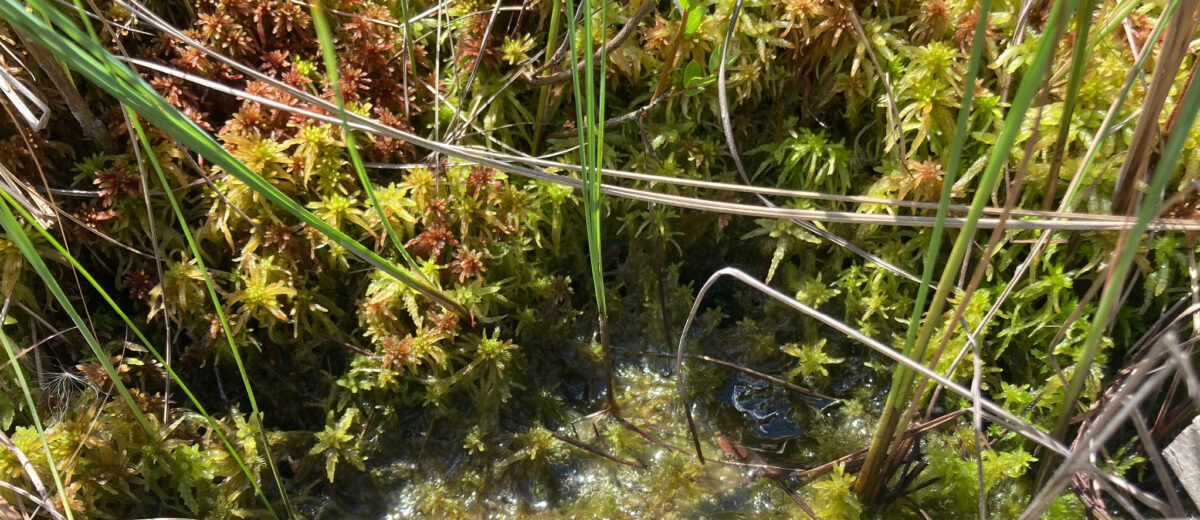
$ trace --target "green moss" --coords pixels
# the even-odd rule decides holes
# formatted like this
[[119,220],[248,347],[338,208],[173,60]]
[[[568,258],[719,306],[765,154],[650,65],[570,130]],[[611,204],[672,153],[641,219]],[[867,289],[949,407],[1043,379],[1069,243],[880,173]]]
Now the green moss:
[[[711,462],[700,465],[678,402],[673,350],[699,287],[716,269],[734,265],[890,346],[901,344],[916,285],[785,220],[741,218],[605,196],[603,269],[621,415],[645,434],[598,414],[604,382],[581,199],[574,190],[435,155],[390,137],[357,135],[371,182],[381,210],[376,213],[349,168],[346,134],[331,125],[147,71],[153,87],[257,173],[329,224],[388,258],[403,261],[384,231],[386,217],[421,274],[471,311],[456,317],[385,274],[366,269],[344,248],[271,206],[245,184],[204,163],[205,182],[169,138],[151,133],[154,150],[184,203],[185,225],[195,229],[264,415],[251,417],[198,266],[150,177],[144,186],[130,138],[110,113],[116,102],[81,86],[89,104],[108,124],[112,150],[86,140],[40,73],[3,62],[56,107],[48,129],[31,134],[0,121],[0,160],[22,180],[79,195],[54,199],[68,218],[54,228],[159,346],[172,343],[172,368],[195,389],[272,503],[281,504],[268,462],[283,468],[285,489],[304,517],[368,517],[793,518],[804,514],[786,492],[803,480],[712,461],[810,468],[864,448],[876,421],[892,363],[790,309],[724,280],[713,287],[687,334],[686,351],[743,365],[839,399],[830,407],[723,365],[687,358],[683,387],[694,407],[699,444]],[[1021,44],[1013,44],[1019,5],[1000,1],[988,21],[983,72],[977,85],[962,85],[976,9],[974,2],[934,0],[856,6],[869,45],[860,40],[844,6],[827,0],[745,1],[726,61],[730,130],[755,183],[789,189],[935,203],[941,194],[958,107],[966,88],[976,89],[953,203],[969,197],[1008,111],[1006,82],[1025,73],[1042,27],[1033,19]],[[430,9],[434,2],[331,2],[342,83],[330,86],[316,65],[318,47],[306,7],[286,0],[198,1],[152,4],[205,45],[301,89],[326,97],[339,88],[353,111],[406,131],[478,148],[547,151],[566,163],[578,163],[569,88],[531,86],[519,77],[563,42],[546,42],[553,1],[488,14],[493,3],[462,0],[403,29],[398,20]],[[67,505],[80,516],[267,517],[250,483],[212,430],[129,335],[119,318],[84,288],[77,298],[162,442],[150,442],[57,307],[49,302],[9,239],[0,235],[0,293],[14,303],[2,326],[22,349],[40,344],[0,376],[0,424],[46,482],[50,472],[12,369],[38,379],[33,391],[52,451],[67,478]],[[666,89],[654,110],[605,130],[605,166],[691,180],[742,183],[726,141],[713,77],[733,2],[687,2],[697,17],[677,48],[671,42],[685,21],[664,3],[608,56],[606,111],[617,116],[642,109],[661,80]],[[1065,393],[1057,367],[1073,375],[1095,310],[1082,296],[1105,276],[1100,268],[1117,243],[1113,233],[1059,233],[982,330],[979,360],[958,326],[935,369],[964,384],[980,361],[983,393],[1040,428],[1050,427]],[[982,491],[993,518],[1015,518],[1029,500],[1038,463],[1033,446],[990,424],[980,490],[970,418],[962,416],[931,431],[914,448],[921,472],[891,479],[882,504],[851,493],[855,464],[838,465],[797,492],[824,518],[973,516]],[[1145,38],[1163,7],[1147,4],[1129,16],[1127,37],[1096,40],[1071,120],[1066,122],[1064,81],[1053,80],[1039,99],[1041,119],[1026,118],[1008,167],[1028,169],[1019,209],[1037,209],[1049,187],[1058,129],[1068,122],[1056,203],[1132,63],[1128,39]],[[1152,321],[1188,294],[1193,238],[1160,232],[1138,259],[1139,278],[1090,370],[1080,406],[1094,405]],[[118,35],[128,52],[283,103],[297,102],[177,42],[133,31]],[[931,233],[922,229],[825,223],[824,227],[907,271],[919,271]],[[1011,231],[962,314],[974,331],[1029,253],[1033,232]],[[1133,129],[1128,123],[1103,143],[1081,182],[1092,190],[1077,210],[1105,214]],[[933,211],[879,203],[776,198],[783,207],[931,216]],[[710,200],[759,204],[745,194],[622,179],[613,183]],[[1192,130],[1171,184],[1181,190],[1199,177],[1200,130]],[[594,44],[611,38],[642,4],[609,2],[605,28],[593,12]],[[1146,471],[1125,432],[1111,468],[1141,482]],[[1055,499],[1046,518],[1081,518],[1083,505],[1068,493]],[[11,483],[25,478],[15,454],[0,449],[0,474]],[[1169,218],[1194,218],[1200,199],[1187,195],[1165,210]],[[1137,81],[1117,121],[1131,119],[1146,90]],[[75,279],[63,260],[35,239],[61,280]],[[967,401],[944,393],[932,406],[937,413],[964,407]],[[1171,95],[1176,100],[1196,58],[1188,56]],[[942,315],[935,342],[945,337],[953,310]],[[1095,19],[1110,23],[1116,6],[1102,5]],[[1065,72],[1072,58],[1064,51],[1051,68]],[[101,1],[102,12],[128,19],[125,12]],[[585,444],[603,456],[565,443],[563,436]],[[0,40],[19,43],[4,26]]]

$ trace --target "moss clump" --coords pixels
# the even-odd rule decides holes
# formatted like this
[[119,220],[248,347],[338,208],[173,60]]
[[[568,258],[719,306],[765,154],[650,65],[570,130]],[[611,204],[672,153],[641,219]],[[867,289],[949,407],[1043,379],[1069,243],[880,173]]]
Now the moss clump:
[[[38,235],[33,242],[83,314],[154,435],[144,432],[85,342],[7,235],[0,236],[4,332],[24,355],[0,371],[0,424],[44,483],[51,470],[33,425],[39,416],[67,490],[57,506],[85,516],[269,517],[264,501],[282,512],[285,494],[300,516],[559,517],[800,516],[799,497],[824,519],[974,515],[980,492],[995,518],[1013,517],[1029,499],[1039,456],[1033,444],[992,426],[979,447],[967,415],[954,416],[910,446],[914,470],[893,475],[878,503],[852,493],[855,461],[802,473],[865,447],[879,415],[893,365],[791,309],[724,281],[714,286],[687,335],[686,350],[753,368],[837,399],[832,405],[726,366],[688,357],[683,391],[694,404],[700,449],[717,461],[700,465],[680,411],[672,356],[697,289],[715,269],[734,265],[888,345],[902,345],[916,290],[911,280],[785,219],[739,218],[613,196],[603,198],[603,265],[622,423],[596,413],[605,391],[582,203],[574,190],[423,150],[392,136],[356,134],[378,209],[355,178],[343,128],[304,114],[324,111],[156,30],[118,5],[99,1],[94,14],[132,25],[99,33],[105,46],[243,91],[241,98],[145,67],[141,72],[155,90],[254,171],[321,220],[399,265],[410,255],[413,269],[470,311],[457,316],[386,274],[367,268],[339,244],[268,203],[261,194],[151,129],[149,143],[171,186],[148,174],[119,104],[88,85],[51,89],[57,70],[26,66],[44,60],[6,25],[0,25],[1,64],[53,106],[47,128],[34,132],[18,120],[0,122],[0,158],[55,234],[145,331],[215,420],[208,422],[89,286],[79,286],[69,264]],[[998,1],[985,21],[982,73],[975,85],[963,85],[979,5],[965,0],[862,2],[744,1],[726,56],[728,129],[757,185],[822,193],[817,199],[779,200],[783,207],[931,217],[952,166],[962,174],[949,190],[953,204],[967,201],[1003,126],[1015,81],[1028,71],[1050,5],[1034,5],[1022,23],[1018,2]],[[331,8],[340,82],[321,74],[318,42],[307,6],[286,0],[187,0],[147,4],[200,44],[323,100],[342,94],[351,112],[419,136],[495,153],[543,151],[566,163],[578,163],[572,91],[563,74],[561,3],[546,0],[493,12],[490,1],[333,1]],[[1061,376],[1076,373],[1095,307],[1087,292],[1106,278],[1102,266],[1118,241],[1114,233],[1058,232],[1007,294],[1038,233],[1015,229],[1006,234],[953,333],[950,313],[933,317],[947,352],[933,368],[962,383],[981,362],[983,393],[1039,428],[1050,429],[1066,396]],[[733,1],[687,2],[688,18],[662,2],[638,19],[643,2],[608,2],[591,14],[596,46],[613,40],[627,22],[631,32],[608,52],[607,111],[620,116],[606,132],[605,166],[692,181],[741,183],[715,86]],[[993,202],[1031,211],[1060,202],[1140,48],[1164,7],[1147,3],[1122,13],[1117,5],[1098,5],[1081,89],[1067,96],[1072,45],[1064,45],[1006,166],[1024,173],[1023,185],[1001,187]],[[1148,242],[1136,266],[1140,275],[1090,367],[1079,405],[1095,405],[1152,321],[1189,293],[1194,236],[1164,231]],[[822,226],[905,272],[920,272],[932,233],[923,228],[830,224]],[[1106,214],[1135,129],[1125,124],[1104,141],[1078,180],[1088,191],[1073,209]],[[1200,130],[1192,129],[1170,185],[1180,193],[1163,215],[1194,219],[1200,199],[1185,191],[1199,176]],[[710,200],[759,204],[750,194],[642,180],[605,178],[624,186]],[[961,164],[949,164],[959,105],[973,91]],[[969,403],[931,390],[920,396],[933,419]],[[12,483],[26,478],[16,451],[0,451],[0,475]],[[1136,81],[1115,120],[1132,120],[1148,91]],[[1054,518],[1081,517],[1082,503],[1064,494],[1050,508]],[[1187,55],[1170,97],[1179,98],[1197,57]],[[222,332],[221,312],[246,364],[242,374]],[[1123,473],[1143,462],[1129,449],[1112,463]],[[162,195],[169,189],[185,203],[178,223]],[[34,410],[24,403],[17,370],[30,379]],[[189,250],[180,226],[196,231],[200,259]],[[963,329],[980,330],[981,352],[970,350]],[[215,282],[221,314],[205,292],[205,273]],[[255,389],[261,417],[253,416],[243,376]],[[103,136],[78,124],[86,115],[100,124]],[[24,498],[5,488],[0,499],[13,505]],[[1073,20],[1064,27],[1068,42],[1080,33]],[[976,451],[982,452],[983,486],[977,481]],[[565,163],[547,170],[573,176]]]

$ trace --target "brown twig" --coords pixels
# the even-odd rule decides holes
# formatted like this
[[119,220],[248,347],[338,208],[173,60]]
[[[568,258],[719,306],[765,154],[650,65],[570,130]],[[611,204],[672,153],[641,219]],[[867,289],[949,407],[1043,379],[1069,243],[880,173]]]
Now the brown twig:
[[1197,22],[1195,12],[1200,6],[1196,0],[1185,0],[1167,30],[1153,75],[1143,103],[1134,133],[1129,144],[1129,152],[1123,163],[1114,188],[1112,199],[1112,214],[1117,215],[1130,214],[1136,205],[1137,195],[1136,183],[1149,167],[1163,132],[1158,119],[1175,81],[1176,76],[1184,58]]

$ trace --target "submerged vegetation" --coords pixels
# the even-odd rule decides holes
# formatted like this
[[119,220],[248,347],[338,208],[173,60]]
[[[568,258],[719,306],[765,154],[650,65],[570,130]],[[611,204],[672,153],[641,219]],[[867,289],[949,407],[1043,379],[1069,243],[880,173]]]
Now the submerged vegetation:
[[574,518],[1099,518],[1196,513],[1159,453],[1198,412],[1192,339],[1200,330],[1196,232],[1200,227],[1197,0],[780,0],[437,2],[421,0],[90,0],[84,3],[0,0],[0,196],[0,323],[0,512],[4,517],[119,518],[569,517]]

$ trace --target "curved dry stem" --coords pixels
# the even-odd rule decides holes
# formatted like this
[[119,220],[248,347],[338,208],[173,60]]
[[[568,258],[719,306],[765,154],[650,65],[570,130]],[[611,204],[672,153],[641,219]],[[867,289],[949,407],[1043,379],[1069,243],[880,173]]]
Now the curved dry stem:
[[[684,384],[683,357],[687,334],[705,296],[715,282],[726,276],[733,277],[766,295],[834,329],[877,352],[942,385],[962,397],[970,399],[972,395],[969,389],[942,376],[918,361],[910,359],[894,349],[862,333],[850,326],[770,287],[741,270],[730,267],[718,270],[702,286],[685,322],[676,353],[676,368],[677,390],[689,422],[693,422]],[[1002,425],[1038,444],[1056,453],[1069,454],[1069,450],[1061,444],[1044,433],[1026,424],[1019,418],[1002,407],[987,399],[980,399],[979,404],[990,416],[989,420]],[[699,439],[693,439],[698,446]]]
[[896,155],[900,170],[907,175],[911,175],[906,163],[908,156],[906,143],[894,92],[890,79],[889,71],[880,65],[870,40],[863,29],[861,19],[854,5],[843,0],[838,0],[839,7],[848,13],[855,34],[878,73],[885,90],[885,96],[887,107],[887,118],[891,132],[895,135],[897,146]]
[[[491,37],[495,22],[499,13],[501,0],[497,0],[492,9],[486,26],[480,42],[481,49],[486,47]],[[482,62],[484,56],[484,52],[479,52],[476,56],[471,68],[467,81],[461,90],[464,91],[469,91],[474,82],[478,72],[479,67]],[[456,105],[451,121],[457,120],[463,109],[465,97],[461,97]],[[448,134],[452,134],[455,132],[448,129]]]
[[[1131,494],[1146,503],[1161,504],[1157,499],[1138,489],[1126,480],[1099,468],[1087,457],[1078,456],[1079,449],[1071,450],[1050,436],[1025,422],[1004,408],[933,371],[920,362],[909,358],[892,348],[863,334],[842,322],[810,307],[764,284],[743,271],[735,268],[723,268],[712,275],[701,288],[685,322],[676,353],[676,381],[677,391],[699,460],[704,461],[685,385],[683,362],[687,334],[705,296],[717,280],[727,276],[735,278],[768,296],[826,325],[963,397],[972,400],[973,406],[987,413],[987,421],[1000,425],[1057,454],[1070,458],[1074,467],[1068,475],[1078,471],[1086,471],[1106,484]],[[1138,387],[1143,390],[1137,394],[1143,400],[1142,393],[1157,391],[1157,385],[1168,371],[1158,370],[1145,384],[1136,379],[1122,386],[1122,390]],[[1105,414],[1095,421],[1114,431],[1128,412],[1127,407],[1111,407],[1119,410],[1107,409]],[[1097,446],[1112,433],[1093,436]]]
[[[133,149],[139,170],[140,183],[147,216],[153,214],[153,210],[149,193],[149,176],[140,147],[134,146]],[[154,258],[155,273],[158,280],[164,280],[163,258],[158,238],[156,219],[147,219],[147,228],[151,242]],[[172,363],[173,353],[172,330],[171,326],[172,312],[168,305],[163,305],[163,315],[165,363],[168,367]],[[169,417],[171,389],[171,379],[169,374],[164,373],[163,407],[162,418],[163,424],[167,424]],[[129,112],[123,109],[122,114],[125,119],[127,128],[132,128],[129,119]]]

